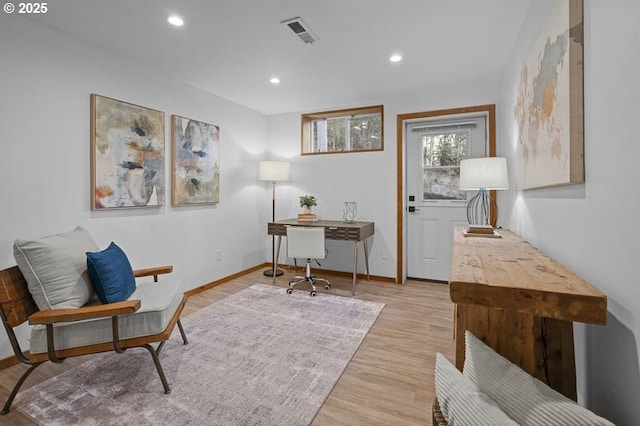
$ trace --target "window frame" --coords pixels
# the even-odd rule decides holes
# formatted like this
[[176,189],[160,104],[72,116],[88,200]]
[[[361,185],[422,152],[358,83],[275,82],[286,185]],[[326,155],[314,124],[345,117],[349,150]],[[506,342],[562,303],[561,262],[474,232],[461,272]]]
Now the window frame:
[[[348,153],[369,152],[384,151],[384,110],[383,105],[370,106],[344,109],[309,113],[301,114],[301,155],[345,154]],[[326,119],[345,118],[360,115],[373,115],[380,114],[380,147],[369,149],[355,149],[336,151],[332,151],[312,152],[312,122],[316,120]]]

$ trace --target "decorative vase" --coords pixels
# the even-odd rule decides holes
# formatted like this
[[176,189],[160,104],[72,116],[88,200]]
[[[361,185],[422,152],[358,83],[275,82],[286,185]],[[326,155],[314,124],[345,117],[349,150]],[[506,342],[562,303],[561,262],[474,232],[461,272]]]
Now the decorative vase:
[[352,223],[356,221],[357,211],[357,203],[354,201],[345,201],[343,207],[343,218],[346,223]]

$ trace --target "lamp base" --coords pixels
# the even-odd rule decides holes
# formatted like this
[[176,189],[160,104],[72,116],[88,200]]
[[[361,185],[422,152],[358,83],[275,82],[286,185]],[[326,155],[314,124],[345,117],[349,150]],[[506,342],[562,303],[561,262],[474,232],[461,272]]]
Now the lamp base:
[[[264,276],[273,277],[273,269],[268,269],[263,272],[263,274]],[[280,276],[284,274],[285,273],[281,270],[280,269],[276,269],[276,276]]]
[[497,203],[490,195],[486,189],[480,189],[477,194],[470,199],[467,204],[467,218],[470,225],[477,224],[490,226],[494,228],[497,227],[498,209]]

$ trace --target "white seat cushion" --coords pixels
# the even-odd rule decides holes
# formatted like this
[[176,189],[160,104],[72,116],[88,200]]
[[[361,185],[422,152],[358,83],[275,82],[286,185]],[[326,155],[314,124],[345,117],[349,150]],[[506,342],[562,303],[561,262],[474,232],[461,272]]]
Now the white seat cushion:
[[[121,339],[145,336],[159,333],[165,330],[183,298],[183,288],[181,282],[167,280],[159,283],[149,282],[138,283],[137,289],[127,300],[141,300],[141,307],[135,314],[119,317],[119,334]],[[112,326],[111,317],[58,324],[54,325],[54,340],[56,350],[76,347],[112,341]],[[42,353],[47,352],[46,334],[46,327],[42,325],[37,325],[31,327],[31,334],[30,349],[31,353]]]

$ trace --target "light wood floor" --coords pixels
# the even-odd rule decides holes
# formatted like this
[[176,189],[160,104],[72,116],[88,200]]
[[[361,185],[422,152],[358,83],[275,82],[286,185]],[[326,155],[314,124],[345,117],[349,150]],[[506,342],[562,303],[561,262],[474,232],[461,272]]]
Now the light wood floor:
[[[359,281],[355,298],[386,303],[384,309],[314,420],[312,425],[431,425],[431,406],[434,395],[434,374],[435,354],[440,351],[453,361],[453,306],[449,300],[448,285],[410,280],[403,285],[372,281]],[[256,283],[270,283],[270,279],[262,275],[262,271],[256,271],[189,298],[184,315],[188,315],[197,310]],[[48,363],[38,368],[23,385],[23,390],[84,361],[87,357],[66,360],[63,364]],[[19,365],[0,371],[0,397],[3,405],[14,383],[27,367]],[[351,298],[351,278],[329,276],[333,288],[327,292]],[[14,408],[8,415],[0,416],[0,424],[23,425],[35,424]],[[294,272],[286,269],[284,276],[278,278],[278,285],[284,287]],[[324,287],[319,287],[319,292],[325,292]],[[160,398],[164,395],[159,391]]]

